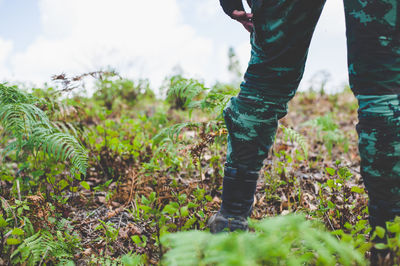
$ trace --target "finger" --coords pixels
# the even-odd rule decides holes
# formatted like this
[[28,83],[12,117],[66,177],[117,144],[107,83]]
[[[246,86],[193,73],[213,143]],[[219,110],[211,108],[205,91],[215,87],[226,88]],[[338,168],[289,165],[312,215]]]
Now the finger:
[[253,17],[253,14],[249,13],[245,13],[244,11],[238,11],[233,13],[232,18],[240,22],[241,23],[249,21],[252,21]]
[[251,13],[246,13],[246,18],[250,20],[253,18],[253,14]]
[[246,27],[254,27],[254,25],[252,21],[240,21],[241,24]]
[[252,22],[243,22],[242,25],[244,26],[247,31],[251,33],[253,30],[254,26]]
[[253,22],[247,22],[246,25],[252,29],[254,28],[254,26]]
[[247,18],[246,17],[246,12],[244,11],[234,10],[232,13],[232,18],[237,19]]

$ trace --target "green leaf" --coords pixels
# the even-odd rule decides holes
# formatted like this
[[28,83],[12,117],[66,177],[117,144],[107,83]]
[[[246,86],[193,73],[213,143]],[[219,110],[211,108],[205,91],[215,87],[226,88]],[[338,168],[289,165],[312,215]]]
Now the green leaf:
[[333,188],[335,185],[335,184],[334,180],[330,179],[328,179],[326,183],[327,184],[329,188]]
[[182,202],[186,201],[187,197],[187,195],[186,194],[182,194],[178,196],[178,200],[181,202]]
[[112,182],[114,180],[111,179],[109,180],[104,183],[104,187],[108,187]]
[[4,216],[0,216],[0,229],[2,227],[6,227],[8,224],[4,218],[2,217]]
[[391,222],[392,223],[388,223],[387,228],[388,231],[392,233],[399,233],[400,231],[400,225],[399,223]]
[[139,205],[139,209],[140,209],[146,212],[147,213],[153,210],[152,209],[152,208],[148,206],[144,205]]
[[90,186],[86,181],[82,181],[81,183],[80,181],[81,186],[87,190],[90,190]]
[[136,235],[132,235],[134,236],[131,236],[132,241],[137,245],[140,245],[142,242],[141,238],[139,237],[141,236]]
[[104,129],[102,125],[97,125],[97,127],[96,128],[99,133],[100,134],[104,134]]
[[385,229],[383,227],[377,226],[376,225],[375,231],[376,235],[380,238],[383,239],[385,235]]
[[356,186],[354,186],[351,188],[351,192],[357,193],[359,194],[363,194],[365,193],[364,189]]
[[186,217],[189,216],[188,206],[183,206],[180,210],[180,211],[182,217]]
[[47,180],[50,184],[54,185],[55,181],[55,176],[51,175],[48,175]]
[[12,238],[7,238],[7,245],[17,245],[21,243],[21,240],[20,239]]
[[62,179],[58,184],[59,189],[62,190],[70,184],[64,179]]
[[2,175],[0,178],[2,179],[0,180],[9,181],[7,182],[12,182],[14,179],[14,177],[10,175]]
[[335,175],[335,171],[336,173],[335,169],[327,167],[326,170],[328,174],[332,176]]
[[18,228],[14,228],[11,233],[13,235],[23,235],[24,233],[24,231],[22,229]]
[[81,179],[81,174],[79,173],[77,173],[74,175],[75,179],[76,179],[80,181]]
[[344,235],[344,231],[341,229],[337,230],[335,230],[330,233],[334,235],[340,236]]
[[32,173],[33,177],[36,178],[42,176],[45,172],[42,170],[38,170],[33,172]]
[[189,201],[188,206],[189,209],[198,207],[198,205],[192,202],[190,202]]
[[183,227],[183,229],[187,229],[186,230],[190,229],[190,228],[197,220],[197,218],[195,217],[193,217],[191,218],[185,222],[185,223]]
[[149,196],[149,198],[150,202],[154,202],[156,197],[156,193],[155,192],[151,192]]
[[375,248],[379,250],[383,250],[383,249],[387,248],[387,245],[382,243],[377,243],[376,245],[375,243]]
[[178,210],[179,209],[175,207],[170,204],[166,205],[162,211],[163,213],[167,213],[167,214],[171,215],[175,214]]
[[148,205],[151,203],[150,200],[148,200],[143,194],[141,200],[143,204]]
[[327,204],[329,209],[335,209],[336,205],[332,202],[330,201],[326,202],[329,204]]

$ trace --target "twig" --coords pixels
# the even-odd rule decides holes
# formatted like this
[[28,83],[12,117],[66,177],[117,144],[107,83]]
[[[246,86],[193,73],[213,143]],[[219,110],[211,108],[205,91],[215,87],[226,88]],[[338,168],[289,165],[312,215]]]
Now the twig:
[[67,77],[65,73],[60,73],[62,74],[52,76],[52,81],[56,81],[61,83],[63,87],[59,92],[69,92],[77,88],[81,85],[82,85],[83,79],[89,76],[93,77],[94,79],[103,80],[103,76],[116,76],[121,79],[123,78],[119,75],[119,74],[114,71],[102,71],[100,70],[82,74],[74,77]]
[[18,197],[19,201],[22,201],[20,189],[20,184],[18,178],[16,181],[17,187]]
[[47,247],[45,252],[39,264],[39,266],[41,266],[46,256],[49,249],[49,247]]
[[[329,218],[327,214],[325,212],[325,215],[333,231],[335,231],[335,229]],[[337,239],[340,240],[340,239],[336,234]]]
[[[120,215],[120,219],[118,224],[118,228],[117,228],[119,231],[121,223],[123,215]],[[123,213],[122,212],[122,214],[123,214]]]
[[137,175],[136,174],[132,174],[131,181],[132,183],[131,184],[130,193],[128,201],[125,206],[129,204],[129,202],[133,201],[132,200],[133,194],[134,184],[134,180],[135,180]]
[[5,206],[4,207],[10,210],[14,218],[15,223],[17,226],[18,222],[17,218],[13,210],[9,204],[8,203],[6,199],[0,196],[1,201],[2,201]]

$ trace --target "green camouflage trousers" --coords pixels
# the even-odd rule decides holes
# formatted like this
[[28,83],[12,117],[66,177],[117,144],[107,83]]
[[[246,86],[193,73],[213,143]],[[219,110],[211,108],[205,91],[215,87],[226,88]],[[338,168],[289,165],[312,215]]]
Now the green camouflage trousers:
[[[373,217],[378,216],[389,220],[395,212],[400,215],[400,0],[344,0],[347,32],[348,58],[348,69],[351,88],[359,102],[359,123],[357,127],[359,138],[359,150],[362,161],[361,167],[362,175],[370,196],[371,222],[377,224]],[[251,58],[238,96],[231,99],[224,111],[224,116],[229,133],[228,144],[227,166],[244,168],[259,171],[273,142],[279,119],[287,114],[287,104],[294,95],[302,77],[312,35],[326,0],[252,0],[252,10],[254,17],[254,31],[251,36]]]

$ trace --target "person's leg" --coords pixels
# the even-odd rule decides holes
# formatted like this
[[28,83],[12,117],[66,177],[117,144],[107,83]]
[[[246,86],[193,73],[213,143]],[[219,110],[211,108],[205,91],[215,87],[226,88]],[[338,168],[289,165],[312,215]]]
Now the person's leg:
[[[224,117],[229,134],[228,139],[228,148],[223,185],[222,205],[219,213],[221,222],[216,222],[217,216],[211,219],[211,231],[219,231],[225,226],[222,221],[224,217],[246,217],[250,215],[259,172],[273,142],[279,119],[286,115],[288,101],[293,97],[302,77],[311,38],[325,2],[325,0],[289,0],[263,1],[261,6],[259,0],[253,0],[254,25],[255,29],[251,38],[252,49],[250,62],[238,96],[231,99],[224,111]],[[243,228],[231,226],[230,229]]]
[[359,122],[357,129],[359,136],[359,149],[361,160],[361,172],[369,197],[369,207],[370,223],[373,228],[377,226],[385,227],[385,222],[393,219],[396,215],[400,215],[400,2],[396,0],[378,0],[372,1],[344,0],[346,17],[348,50],[348,60],[350,85],[359,103]]

